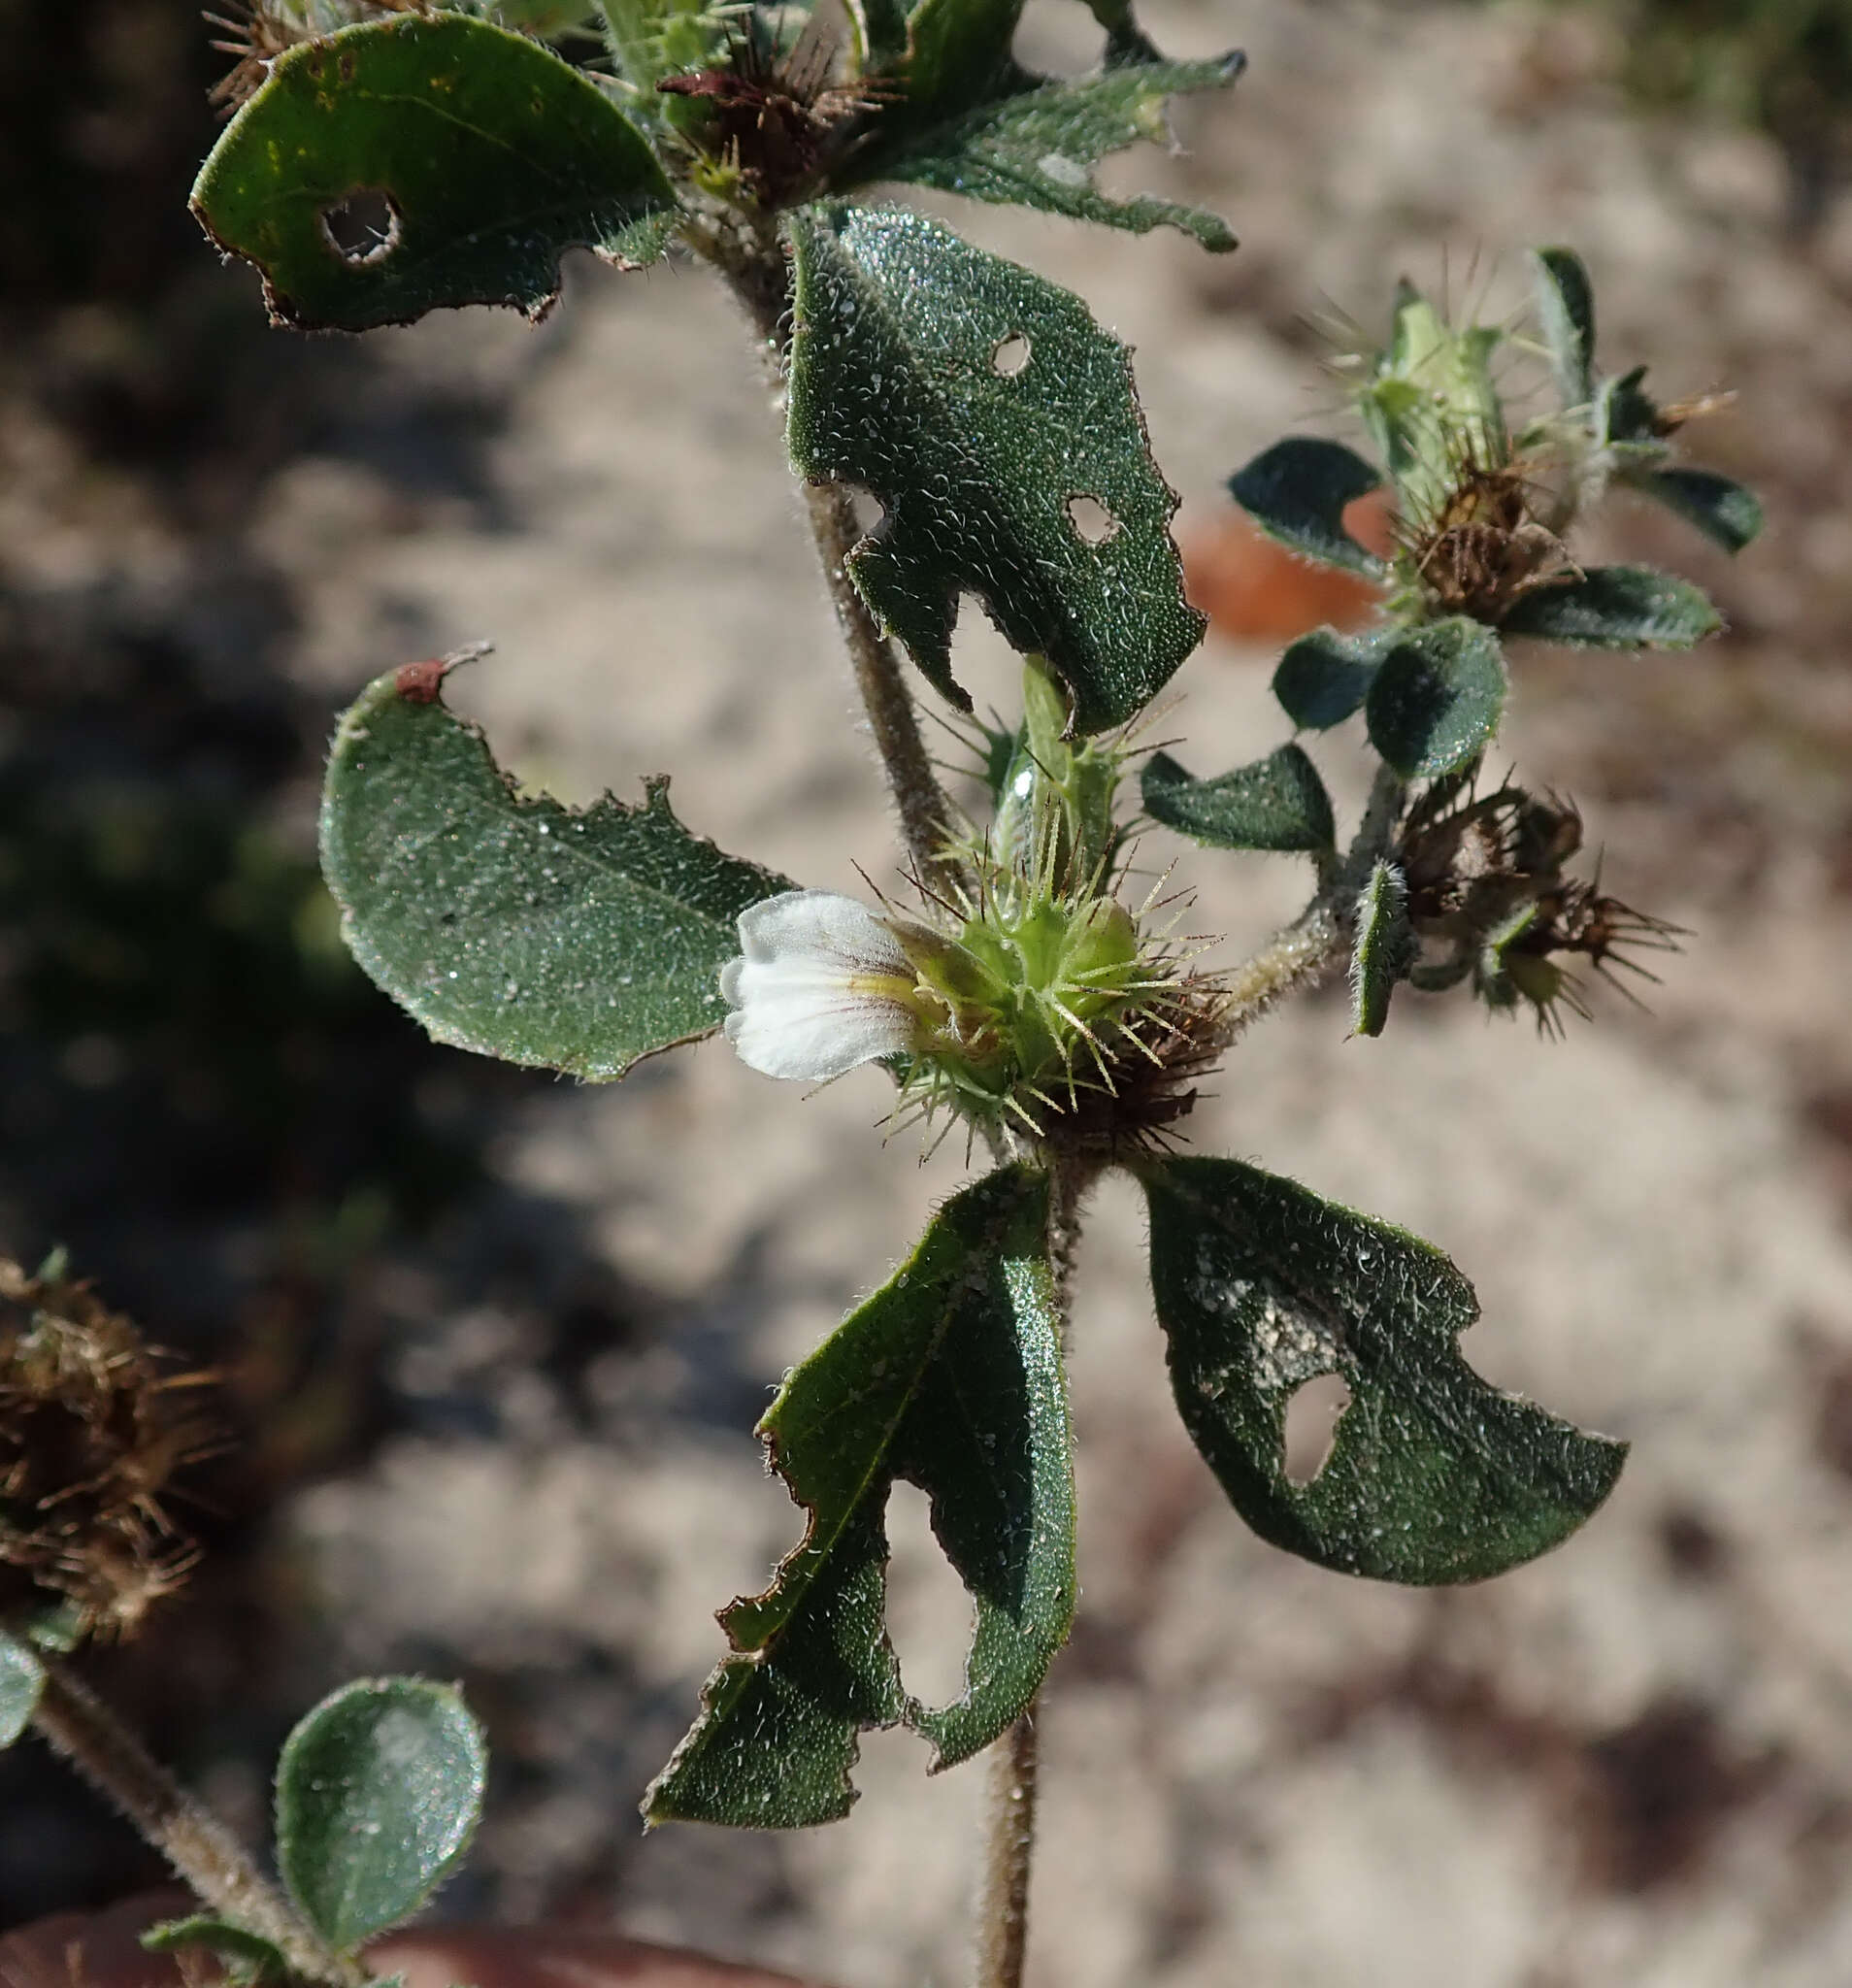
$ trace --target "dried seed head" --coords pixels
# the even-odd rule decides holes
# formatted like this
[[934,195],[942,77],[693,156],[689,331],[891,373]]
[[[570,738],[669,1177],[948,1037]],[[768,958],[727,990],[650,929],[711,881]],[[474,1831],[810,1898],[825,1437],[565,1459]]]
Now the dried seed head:
[[192,1543],[173,1523],[161,1503],[177,1471],[211,1452],[212,1429],[190,1405],[210,1375],[171,1372],[127,1317],[110,1311],[85,1284],[70,1280],[52,1266],[37,1278],[0,1258],[0,1621],[62,1604],[80,1634],[125,1635],[134,1629],[152,1603],[176,1589],[198,1555]]
[[397,13],[427,13],[430,0],[220,0],[220,6],[204,10],[203,18],[219,33],[210,46],[234,58],[234,66],[210,91],[210,100],[229,116],[253,94],[265,80],[271,63],[292,46],[332,33],[345,26]]

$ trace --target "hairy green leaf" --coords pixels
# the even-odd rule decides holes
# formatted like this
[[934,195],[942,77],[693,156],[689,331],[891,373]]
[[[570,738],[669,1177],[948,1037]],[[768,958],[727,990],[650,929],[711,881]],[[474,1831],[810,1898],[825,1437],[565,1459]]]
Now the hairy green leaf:
[[152,1953],[172,1953],[199,1949],[220,1961],[228,1981],[241,1984],[287,1981],[291,1977],[287,1959],[273,1942],[232,1922],[204,1913],[157,1923],[140,1935],[141,1947]]
[[1415,955],[1415,939],[1407,914],[1407,887],[1402,869],[1379,859],[1357,901],[1355,937],[1350,971],[1354,1033],[1372,1038],[1380,1035],[1385,1025],[1394,987],[1406,975]]
[[1235,249],[1238,241],[1224,220],[1208,212],[1147,195],[1119,201],[1098,191],[1091,169],[1105,156],[1142,140],[1166,141],[1165,106],[1172,96],[1229,84],[1240,74],[1245,58],[1235,52],[1207,61],[1109,66],[1099,74],[1071,81],[1049,80],[981,103],[945,121],[903,124],[890,140],[850,157],[850,172],[838,178],[842,185],[880,180],[924,185],[992,203],[1021,205],[1141,233],[1164,224],[1182,230],[1214,253]]
[[1595,315],[1592,285],[1582,260],[1568,248],[1553,247],[1534,252],[1537,306],[1546,347],[1549,351],[1559,392],[1564,408],[1588,408],[1594,399]]
[[1702,589],[1683,580],[1650,567],[1617,566],[1586,569],[1579,577],[1521,597],[1504,619],[1505,632],[1579,647],[1687,649],[1723,627],[1722,618]]
[[884,521],[852,551],[848,566],[865,599],[937,687],[963,710],[971,703],[951,677],[950,645],[960,593],[975,593],[1015,649],[1042,653],[1073,696],[1072,728],[1088,735],[1128,719],[1164,684],[1200,639],[1205,621],[1184,601],[1180,559],[1167,528],[1178,502],[1151,460],[1125,347],[1098,328],[1080,299],[908,212],[830,206],[799,210],[790,216],[797,267],[787,435],[798,473],[866,487],[886,508]]
[[608,797],[584,812],[516,794],[478,730],[452,716],[413,669],[376,679],[341,721],[330,755],[320,825],[323,871],[344,913],[344,935],[363,969],[442,1042],[522,1064],[541,1065],[598,1080],[617,1077],[642,1057],[712,1032],[725,1017],[717,983],[720,967],[739,951],[737,915],[749,905],[790,887],[782,878],[725,855],[682,827],[670,809],[665,780],[646,783],[645,805],[631,808]]
[[1299,746],[1288,744],[1264,759],[1213,779],[1196,779],[1166,752],[1155,753],[1142,772],[1141,792],[1145,811],[1159,822],[1209,845],[1239,849],[1328,852],[1335,844],[1335,823],[1329,794],[1314,765]]
[[[1030,1701],[1071,1626],[1075,1592],[1071,1438],[1047,1244],[1045,1176],[1018,1165],[997,1172],[944,1205],[909,1261],[790,1375],[760,1426],[775,1465],[810,1516],[807,1534],[762,1596],[737,1602],[721,1617],[734,1650],[706,1684],[701,1716],[645,1798],[645,1816],[762,1827],[809,1826],[847,1812],[860,1730],[903,1721],[934,1742],[936,1770],[963,1760],[998,1737]],[[887,1492],[897,1476],[929,1493],[935,1533],[976,1607],[963,1696],[935,1709],[907,1695],[884,1628]]]
[[1763,506],[1753,492],[1728,477],[1703,470],[1678,467],[1663,467],[1624,473],[1624,481],[1677,513],[1730,553],[1737,553],[1758,537],[1764,524]]
[[558,296],[562,251],[582,245],[621,267],[642,267],[660,256],[678,214],[672,189],[649,146],[610,98],[578,70],[541,45],[478,18],[408,13],[289,48],[221,135],[193,187],[192,209],[218,246],[257,265],[273,319],[306,328],[358,329],[414,319],[444,305],[507,304],[538,317]]
[[1228,489],[1266,533],[1304,556],[1378,580],[1387,575],[1385,563],[1348,534],[1341,516],[1348,504],[1381,485],[1381,472],[1346,446],[1323,438],[1294,437],[1272,446],[1229,479]]
[[349,1682],[314,1708],[291,1732],[280,1755],[275,1787],[278,1864],[290,1895],[320,1937],[341,1954],[414,1913],[462,1858],[479,1819],[488,1763],[483,1734],[456,1689],[412,1676]]
[[[1400,1229],[1323,1200],[1298,1184],[1230,1159],[1190,1158],[1147,1164],[1141,1171],[1150,1210],[1152,1278],[1177,1403],[1192,1437],[1244,1520],[1273,1544],[1338,1571],[1413,1584],[1471,1581],[1499,1574],[1556,1545],[1589,1517],[1613,1487],[1626,1445],[1580,1432],[1523,1400],[1487,1385],[1461,1358],[1456,1340],[1479,1311],[1472,1286],[1439,1250]],[[1284,1473],[1284,1428],[1288,1401],[1307,1379],[1338,1374],[1351,1390],[1329,1457],[1311,1482],[1295,1485]]]
[[1496,734],[1508,679],[1498,635],[1473,619],[1453,615],[1407,631],[1395,638],[1367,691],[1366,712],[1371,740],[1391,767],[1407,779],[1437,778],[1467,765]]
[[1274,696],[1298,728],[1323,730],[1336,726],[1361,709],[1386,650],[1394,639],[1393,631],[1376,631],[1353,638],[1326,626],[1296,640],[1285,650],[1271,681]]
[[0,1631],[0,1748],[11,1746],[27,1731],[46,1682],[44,1665],[29,1644]]

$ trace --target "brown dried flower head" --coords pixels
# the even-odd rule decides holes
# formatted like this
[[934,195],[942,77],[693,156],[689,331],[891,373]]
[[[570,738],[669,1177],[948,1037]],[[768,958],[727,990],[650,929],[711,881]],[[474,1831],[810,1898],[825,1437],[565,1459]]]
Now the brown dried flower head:
[[120,1636],[132,1632],[152,1604],[178,1587],[197,1557],[197,1548],[170,1518],[163,1504],[177,1471],[212,1452],[214,1431],[193,1405],[211,1375],[173,1372],[126,1316],[110,1311],[86,1284],[68,1279],[55,1265],[37,1277],[0,1258],[0,1621],[63,1604],[80,1635]]

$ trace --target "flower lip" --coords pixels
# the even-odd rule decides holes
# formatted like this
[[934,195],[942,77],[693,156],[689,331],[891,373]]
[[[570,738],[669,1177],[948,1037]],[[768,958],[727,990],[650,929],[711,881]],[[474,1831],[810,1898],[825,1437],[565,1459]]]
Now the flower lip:
[[728,1039],[746,1065],[770,1077],[827,1081],[866,1062],[914,1048],[925,1030],[915,996],[916,973],[896,928],[851,897],[821,890],[793,890],[752,905],[738,917],[742,953],[720,971],[720,991],[733,1010],[723,1026]]

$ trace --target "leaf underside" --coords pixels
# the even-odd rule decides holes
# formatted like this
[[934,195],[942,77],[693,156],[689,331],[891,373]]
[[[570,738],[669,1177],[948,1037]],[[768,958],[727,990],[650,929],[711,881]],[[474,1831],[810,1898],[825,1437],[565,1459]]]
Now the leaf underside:
[[[1530,1403],[1487,1385],[1461,1358],[1456,1339],[1478,1315],[1473,1289],[1440,1251],[1399,1229],[1323,1200],[1298,1184],[1230,1159],[1188,1158],[1148,1165],[1142,1175],[1151,1215],[1151,1267],[1158,1315],[1167,1336],[1174,1391],[1189,1432],[1241,1516],[1270,1542],[1332,1570],[1411,1584],[1455,1583],[1490,1577],[1551,1548],[1579,1527],[1608,1495],[1624,1460],[1626,1444],[1580,1432]],[[1337,1373],[1351,1390],[1327,1461],[1308,1484],[1285,1476],[1284,1429],[1288,1401],[1308,1378]]]
[[1245,58],[1235,54],[1197,63],[1153,61],[1108,68],[1097,75],[1069,81],[1024,77],[1014,92],[978,104],[944,121],[901,130],[892,141],[853,159],[853,177],[842,182],[883,181],[923,185],[991,203],[1020,205],[1140,233],[1164,224],[1187,233],[1212,252],[1230,252],[1238,244],[1226,221],[1203,210],[1149,196],[1118,200],[1098,191],[1092,170],[1103,157],[1143,140],[1165,140],[1165,105],[1175,95],[1227,85],[1240,74]]
[[797,272],[787,432],[791,458],[800,475],[865,487],[885,507],[885,518],[852,552],[848,566],[869,607],[948,700],[971,708],[951,675],[950,645],[960,595],[974,593],[1015,649],[1042,653],[1072,694],[1072,728],[1086,735],[1127,720],[1163,685],[1201,638],[1205,620],[1185,602],[1180,558],[1167,529],[1178,501],[1152,463],[1125,347],[1099,328],[1077,297],[907,211],[817,206],[790,215]]
[[414,319],[439,307],[506,304],[538,317],[559,295],[561,252],[581,245],[621,267],[641,267],[660,257],[678,214],[673,190],[645,141],[605,93],[570,64],[533,41],[464,15],[408,13],[294,46],[277,58],[266,81],[222,133],[193,187],[192,210],[219,247],[258,266],[273,320],[305,328],[357,330]]
[[1406,779],[1436,779],[1468,765],[1497,732],[1508,679],[1498,635],[1475,620],[1451,615],[1395,636],[1369,685],[1365,701],[1370,739],[1386,761]]
[[1335,822],[1329,794],[1315,767],[1301,747],[1288,744],[1262,760],[1211,779],[1195,779],[1167,752],[1153,754],[1142,774],[1141,794],[1145,811],[1159,822],[1210,846],[1270,851],[1327,851],[1335,845]]
[[323,873],[343,911],[344,934],[360,966],[441,1042],[524,1065],[541,1065],[598,1081],[617,1077],[642,1057],[712,1032],[725,1017],[717,974],[739,950],[737,915],[749,905],[790,887],[784,878],[722,853],[682,827],[669,807],[666,781],[649,782],[641,808],[607,798],[581,812],[546,798],[518,797],[478,731],[424,695],[402,696],[391,674],[376,680],[342,719],[329,759],[320,825]]
[[1673,466],[1627,472],[1622,480],[1676,513],[1732,554],[1739,552],[1758,537],[1765,521],[1762,504],[1753,492],[1732,479],[1713,472]]
[[0,1748],[11,1746],[27,1731],[46,1682],[43,1663],[28,1644],[0,1631]]
[[1354,1033],[1371,1039],[1380,1035],[1385,1024],[1394,988],[1412,963],[1417,944],[1407,914],[1406,878],[1398,866],[1378,859],[1359,898],[1350,973]]
[[[734,1603],[720,1617],[734,1649],[705,1685],[700,1717],[644,1799],[646,1821],[694,1820],[755,1827],[803,1827],[846,1814],[861,1730],[904,1722],[935,1745],[934,1770],[956,1764],[997,1738],[1032,1699],[1071,1625],[1075,1592],[1071,1439],[1055,1303],[1046,1251],[1046,1177],[1019,1165],[993,1174],[945,1204],[909,1261],[791,1374],[761,1425],[775,1465],[810,1518],[806,1536],[763,1595]],[[907,1694],[884,1627],[887,1494],[899,1476],[930,1495],[934,1531],[976,1606],[963,1696],[931,1709]]]
[[276,1785],[277,1863],[291,1896],[318,1933],[337,1952],[345,1953],[414,1912],[464,1854],[479,1818],[488,1756],[481,1732],[456,1689],[411,1676],[350,1682],[322,1702],[292,1731],[280,1756]]
[[1687,649],[1723,627],[1722,619],[1702,588],[1651,567],[1613,566],[1590,568],[1577,578],[1525,596],[1507,613],[1502,625],[1506,632],[1579,647]]

